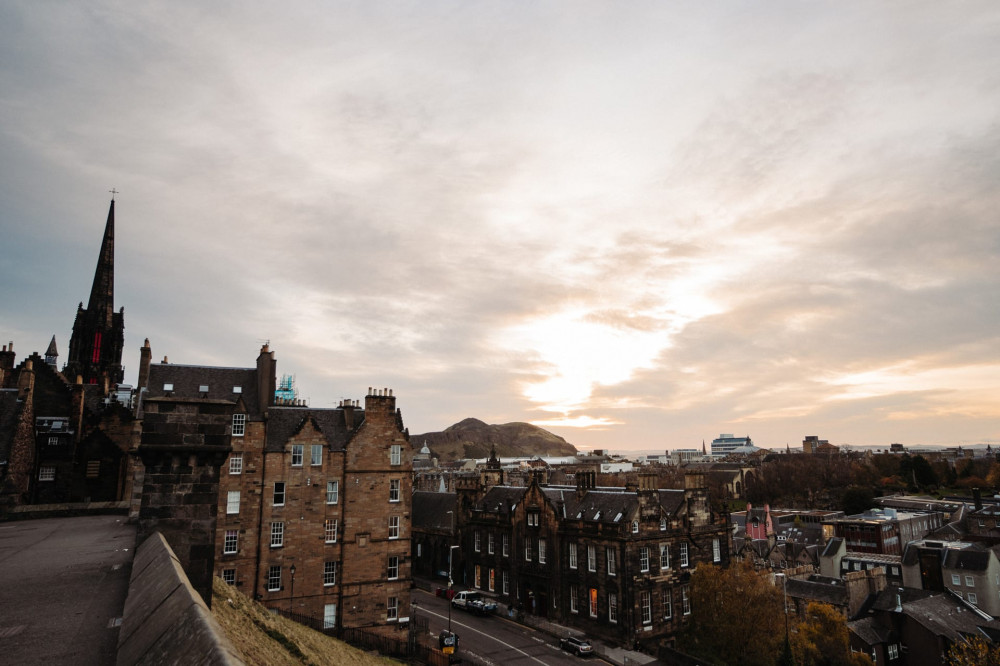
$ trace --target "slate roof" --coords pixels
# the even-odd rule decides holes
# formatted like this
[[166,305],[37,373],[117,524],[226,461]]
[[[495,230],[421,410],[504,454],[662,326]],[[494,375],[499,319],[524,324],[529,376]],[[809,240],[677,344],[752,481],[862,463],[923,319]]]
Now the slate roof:
[[343,409],[322,409],[303,407],[271,406],[268,413],[265,450],[271,452],[282,451],[289,439],[298,433],[310,419],[323,435],[330,450],[344,450],[354,431],[360,426],[364,419],[364,410],[355,407],[353,418],[354,429],[348,430],[345,422]]
[[849,630],[856,635],[869,646],[873,646],[886,643],[895,642],[896,633],[893,630],[877,623],[874,617],[866,617],[848,623]]
[[825,603],[836,606],[846,606],[848,601],[846,585],[843,580],[820,576],[811,576],[809,580],[789,579],[785,583],[785,591],[792,597]]
[[989,565],[990,555],[990,551],[984,551],[968,549],[948,549],[944,560],[942,563],[942,568],[970,571],[986,571]]
[[844,539],[839,537],[832,537],[827,543],[821,554],[822,557],[834,557],[840,549],[842,542],[843,544]]
[[927,630],[938,636],[943,636],[955,641],[965,634],[976,633],[980,626],[987,626],[995,629],[1000,627],[1000,623],[982,616],[963,601],[951,594],[936,594],[936,595],[904,604],[904,612]]
[[[542,492],[554,507],[562,506],[564,517],[571,520],[579,520],[609,524],[619,524],[628,519],[637,511],[639,506],[637,493],[614,487],[600,487],[589,490],[578,498],[576,486],[549,486],[541,487]],[[491,513],[508,511],[510,507],[520,502],[527,490],[527,487],[495,486],[488,491],[474,509]],[[684,490],[661,489],[657,491],[660,505],[668,515],[674,515],[683,504]]]
[[414,491],[412,501],[412,525],[415,530],[429,530],[445,532],[451,532],[453,516],[447,511],[455,511],[457,504],[457,495],[453,493],[446,493],[423,491]]
[[[172,397],[194,399],[203,398],[236,402],[241,396],[251,419],[258,420],[261,416],[257,391],[257,368],[237,368],[160,363],[151,365],[146,393],[150,397],[165,397],[164,384],[173,384]],[[206,394],[199,391],[200,386],[208,386],[209,390]],[[233,388],[237,386],[241,387],[241,393],[234,393]]]

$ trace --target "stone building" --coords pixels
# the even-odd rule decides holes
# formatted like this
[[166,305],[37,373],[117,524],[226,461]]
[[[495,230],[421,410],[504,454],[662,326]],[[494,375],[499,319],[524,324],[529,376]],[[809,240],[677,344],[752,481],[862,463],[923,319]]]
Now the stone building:
[[[17,365],[13,342],[3,346],[0,356],[0,509],[22,504],[121,500],[129,494],[131,471],[128,453],[137,425],[129,408],[130,390],[119,385],[123,375],[121,360],[124,320],[123,308],[114,312],[114,247],[115,209],[111,201],[87,308],[81,302],[76,313],[70,345],[70,358],[60,373],[58,369],[58,351],[54,335],[43,356],[35,352]],[[124,392],[124,402],[118,398]]]
[[143,413],[148,405],[193,404],[225,416],[228,449],[217,474],[216,525],[214,548],[214,573],[270,607],[322,621],[327,628],[396,627],[409,617],[411,577],[410,544],[413,452],[391,389],[370,389],[362,404],[348,399],[334,409],[310,409],[303,401],[276,399],[276,364],[273,352],[264,344],[253,368],[228,368],[151,362],[148,344],[142,350],[139,388]]
[[[577,472],[575,486],[547,485],[535,477],[526,488],[502,485],[502,478],[473,477],[458,482],[455,496],[456,536],[460,549],[456,551],[453,577],[456,584],[482,590],[509,606],[617,644],[654,646],[669,641],[690,612],[689,582],[691,573],[699,564],[728,565],[730,548],[728,517],[713,515],[702,475],[686,475],[684,490],[656,488],[655,475],[641,474],[638,484],[621,487],[596,487],[594,472]],[[418,543],[439,541],[440,534],[417,534]],[[427,554],[434,559],[429,568],[440,567],[442,548]]]

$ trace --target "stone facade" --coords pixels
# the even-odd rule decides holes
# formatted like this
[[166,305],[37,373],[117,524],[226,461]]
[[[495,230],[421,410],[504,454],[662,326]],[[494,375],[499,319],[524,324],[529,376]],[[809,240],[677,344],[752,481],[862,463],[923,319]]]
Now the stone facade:
[[578,472],[576,487],[546,485],[535,479],[527,487],[497,486],[487,488],[475,477],[457,485],[457,530],[460,548],[455,557],[455,582],[496,596],[501,602],[622,646],[668,644],[690,612],[688,583],[695,566],[706,564],[728,565],[730,549],[728,517],[712,514],[702,474],[687,475],[684,490],[658,489],[653,475],[641,475],[638,485],[624,487],[596,487],[594,472]]
[[218,521],[214,541],[214,573],[270,607],[322,621],[330,628],[373,627],[390,632],[409,617],[411,577],[410,544],[413,452],[392,392],[387,389],[370,390],[362,405],[348,399],[334,409],[313,409],[297,401],[275,400],[275,356],[265,344],[254,368],[220,368],[159,363],[139,371],[148,378],[143,403],[160,401],[167,395],[227,403],[226,430],[232,450],[221,464],[216,502]]

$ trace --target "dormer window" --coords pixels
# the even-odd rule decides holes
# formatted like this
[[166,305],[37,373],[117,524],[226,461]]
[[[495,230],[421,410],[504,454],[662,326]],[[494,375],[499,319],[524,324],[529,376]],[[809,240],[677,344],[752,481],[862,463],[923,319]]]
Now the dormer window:
[[639,522],[637,521],[633,521],[632,524],[632,533],[636,535],[639,531]]
[[535,527],[539,526],[539,512],[529,512],[527,515],[527,522],[528,526]]
[[167,392],[171,392],[175,389],[172,383],[165,383],[163,386],[163,391]]
[[234,386],[232,392],[235,394],[241,394],[242,392],[242,387],[240,386]]
[[667,527],[667,522],[666,518],[661,518],[660,523],[660,531],[666,531]]
[[202,393],[208,393],[209,391],[209,386],[207,385],[200,385],[199,388],[199,392]]

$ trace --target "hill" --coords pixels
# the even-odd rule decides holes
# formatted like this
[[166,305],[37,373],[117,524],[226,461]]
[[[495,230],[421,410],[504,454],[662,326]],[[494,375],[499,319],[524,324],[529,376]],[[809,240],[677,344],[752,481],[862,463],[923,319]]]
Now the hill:
[[518,422],[496,425],[489,425],[475,418],[467,418],[442,431],[411,435],[410,441],[417,450],[426,443],[432,452],[442,463],[465,458],[484,458],[489,456],[491,448],[495,445],[498,457],[571,456],[577,453],[576,448],[561,437],[528,423]]
[[307,664],[335,666],[339,665],[362,666],[390,666],[399,662],[367,653],[312,629],[272,613],[220,579],[215,577],[213,584],[212,613],[246,664],[263,666],[278,665],[300,666]]

